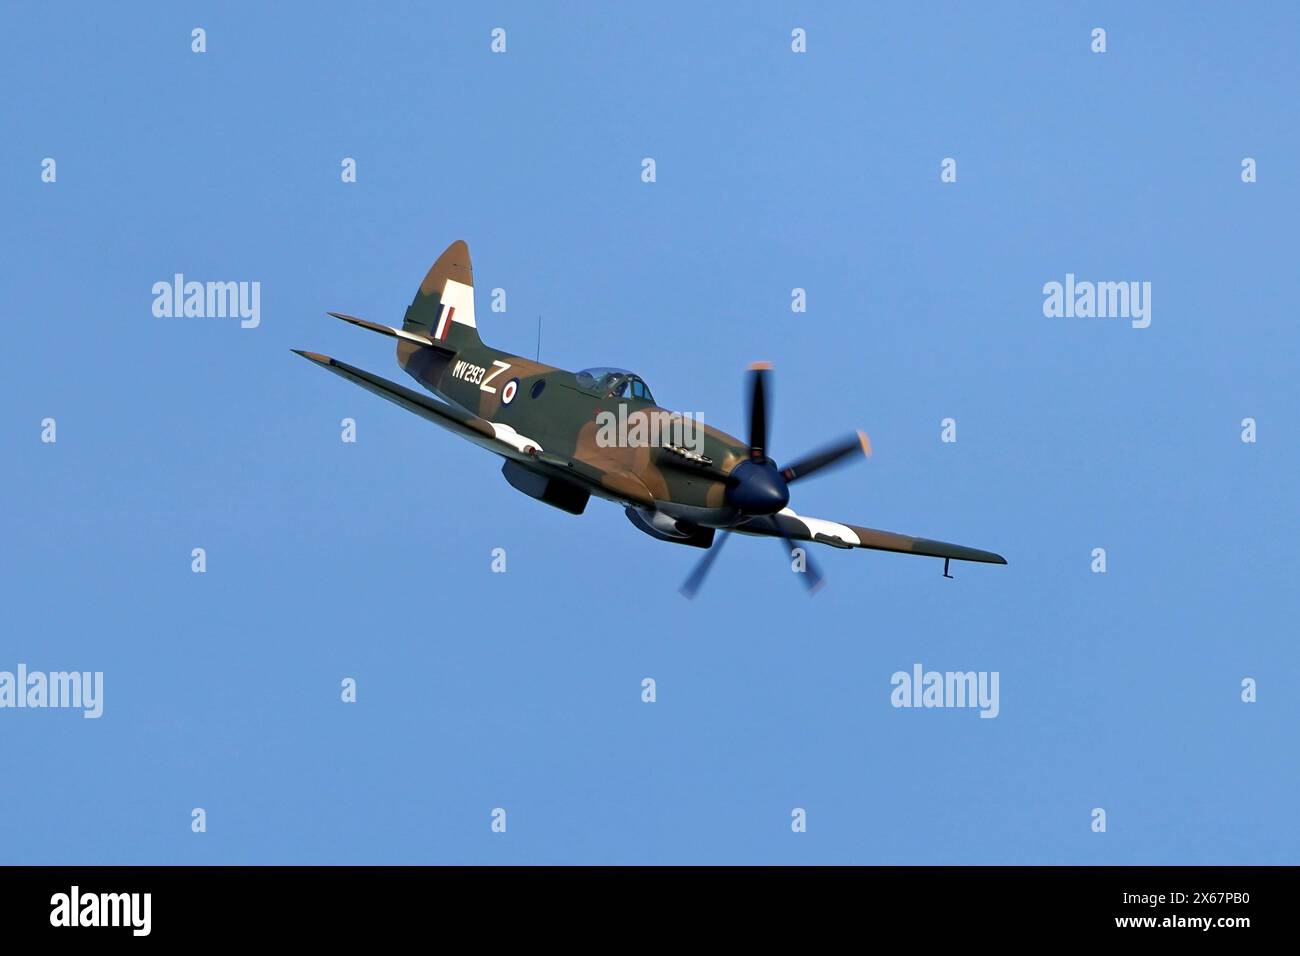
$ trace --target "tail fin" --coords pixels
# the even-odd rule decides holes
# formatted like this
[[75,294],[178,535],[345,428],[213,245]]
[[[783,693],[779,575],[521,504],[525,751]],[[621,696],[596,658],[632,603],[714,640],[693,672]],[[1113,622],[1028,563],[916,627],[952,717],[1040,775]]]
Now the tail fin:
[[468,246],[463,240],[457,240],[447,247],[428,271],[404,317],[403,329],[428,338],[454,349],[481,344],[475,320],[472,268]]

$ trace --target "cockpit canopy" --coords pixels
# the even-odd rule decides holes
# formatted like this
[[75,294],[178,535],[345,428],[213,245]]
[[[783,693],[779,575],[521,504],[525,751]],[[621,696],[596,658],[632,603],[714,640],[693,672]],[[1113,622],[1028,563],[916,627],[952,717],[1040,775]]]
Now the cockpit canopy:
[[578,387],[604,398],[617,397],[643,400],[653,403],[654,399],[646,383],[636,374],[624,369],[609,367],[593,367],[575,373]]

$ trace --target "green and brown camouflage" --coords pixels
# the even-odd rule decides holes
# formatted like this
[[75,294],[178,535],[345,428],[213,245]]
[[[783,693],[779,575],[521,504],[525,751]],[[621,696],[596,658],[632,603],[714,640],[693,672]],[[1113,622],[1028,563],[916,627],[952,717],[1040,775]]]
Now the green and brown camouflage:
[[[592,495],[622,504],[634,526],[658,539],[709,549],[719,529],[847,548],[857,547],[959,560],[1006,564],[1000,555],[977,549],[798,515],[788,507],[788,485],[824,467],[871,450],[862,432],[837,446],[779,469],[766,455],[766,365],[753,365],[749,441],[657,406],[644,380],[622,369],[595,369],[574,373],[490,347],[480,339],[475,315],[472,266],[467,244],[460,240],[449,246],[428,271],[398,329],[338,313],[330,315],[397,339],[397,364],[424,389],[442,401],[317,353],[298,352],[317,364],[504,457],[503,473],[513,487],[556,507],[579,515]],[[641,427],[646,441],[609,440],[611,421]]]

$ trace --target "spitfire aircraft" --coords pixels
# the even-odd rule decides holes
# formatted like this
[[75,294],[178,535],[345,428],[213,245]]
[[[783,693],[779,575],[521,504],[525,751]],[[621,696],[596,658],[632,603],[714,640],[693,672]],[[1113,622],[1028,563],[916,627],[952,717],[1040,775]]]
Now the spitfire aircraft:
[[[870,455],[870,441],[861,432],[820,451],[779,465],[769,454],[767,402],[769,367],[761,363],[750,367],[748,436],[745,442],[699,422],[690,442],[681,440],[687,429],[660,429],[667,441],[609,441],[601,423],[655,415],[681,426],[682,416],[660,409],[643,379],[625,369],[595,368],[573,373],[492,348],[481,342],[476,325],[471,259],[465,241],[453,242],[428,271],[398,329],[340,313],[329,314],[354,325],[395,338],[397,362],[404,371],[437,399],[319,353],[293,350],[314,363],[502,457],[505,480],[525,494],[572,514],[581,514],[592,495],[620,504],[633,525],[658,540],[708,549],[681,590],[693,597],[730,532],[777,538],[792,555],[795,542],[813,542],[843,549],[862,548],[943,558],[945,577],[951,560],[1006,564],[1004,557],[988,551],[800,515],[789,507],[790,486],[857,454]],[[815,591],[823,578],[807,554],[803,581]]]

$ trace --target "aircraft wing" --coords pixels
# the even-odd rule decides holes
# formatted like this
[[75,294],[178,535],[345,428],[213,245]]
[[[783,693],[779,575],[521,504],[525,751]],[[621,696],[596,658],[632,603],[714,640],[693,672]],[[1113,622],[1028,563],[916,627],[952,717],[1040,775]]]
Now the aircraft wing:
[[295,349],[295,353],[383,398],[455,433],[496,454],[523,464],[531,470],[576,484],[590,493],[626,504],[642,507],[653,507],[654,499],[639,479],[626,473],[605,471],[582,461],[547,452],[534,440],[503,424],[492,422],[406,387],[324,355]]
[[802,516],[788,508],[774,515],[752,518],[733,529],[742,533],[783,537],[798,541],[811,541],[841,548],[860,548],[976,562],[1006,564],[1005,558],[998,554],[965,546]]
[[295,349],[295,353],[377,395],[504,457],[522,461],[531,461],[533,456],[523,450],[529,447],[535,447],[535,443],[506,426],[494,423],[388,380],[324,355]]

